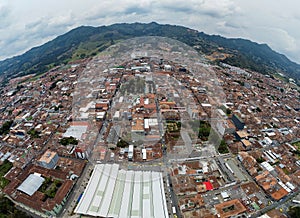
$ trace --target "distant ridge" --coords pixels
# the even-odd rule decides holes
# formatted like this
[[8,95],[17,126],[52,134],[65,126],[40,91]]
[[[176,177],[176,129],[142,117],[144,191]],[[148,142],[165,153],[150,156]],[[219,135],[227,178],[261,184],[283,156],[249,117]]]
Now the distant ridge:
[[125,39],[142,36],[160,36],[172,38],[183,42],[193,47],[200,53],[208,56],[217,52],[227,54],[226,58],[222,60],[211,60],[216,63],[220,61],[236,66],[256,71],[265,74],[270,74],[281,73],[289,77],[294,78],[299,84],[300,80],[300,65],[291,61],[285,56],[274,51],[267,44],[260,44],[243,39],[228,39],[221,36],[213,35],[209,35],[186,27],[167,24],[163,25],[153,22],[148,24],[138,23],[129,24],[125,23],[99,27],[83,26],[74,29],[40,46],[31,49],[23,54],[0,62],[0,75],[3,75],[7,79],[34,73],[37,74],[45,72],[55,66],[74,60],[93,56],[113,44]]

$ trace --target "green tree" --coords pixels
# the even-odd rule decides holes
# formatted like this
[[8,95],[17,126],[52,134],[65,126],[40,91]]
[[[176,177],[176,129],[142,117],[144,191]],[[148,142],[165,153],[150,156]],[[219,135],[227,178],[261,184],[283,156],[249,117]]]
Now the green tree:
[[232,109],[227,108],[226,110],[226,114],[229,115],[230,115],[232,111],[230,110]]
[[130,144],[128,142],[122,139],[120,139],[117,144],[117,147],[123,148],[128,146]]
[[262,157],[261,157],[260,157],[255,160],[259,163],[261,163],[265,161]]
[[60,140],[60,143],[65,146],[70,144],[75,145],[79,144],[78,143],[78,140],[75,138],[71,136],[69,137],[65,137]]
[[290,208],[289,212],[288,213],[291,218],[299,218],[300,216],[300,207],[298,206],[299,207],[294,207]]
[[221,140],[221,142],[218,149],[218,152],[222,154],[229,153],[229,151],[226,143],[225,140]]
[[15,206],[14,203],[7,198],[2,195],[0,197],[0,206],[1,204],[0,211],[0,217],[7,218],[15,218],[13,217],[24,218],[31,217],[22,211],[18,210]]
[[31,129],[27,132],[30,136],[32,138],[40,138],[40,132],[32,128],[33,129]]
[[11,119],[10,121],[6,121],[2,126],[0,129],[0,135],[5,135],[9,133],[10,129],[11,125],[12,127],[13,122]]

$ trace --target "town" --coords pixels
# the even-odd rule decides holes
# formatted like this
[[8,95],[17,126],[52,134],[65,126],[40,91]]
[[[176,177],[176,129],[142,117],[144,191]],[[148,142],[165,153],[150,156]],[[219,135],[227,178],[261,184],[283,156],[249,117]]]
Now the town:
[[225,64],[213,65],[202,63],[191,69],[186,62],[176,62],[172,59],[152,57],[140,53],[134,57],[109,66],[111,60],[107,54],[91,59],[84,59],[53,68],[48,73],[15,78],[1,90],[0,109],[0,134],[1,188],[3,193],[20,208],[35,216],[90,217],[233,217],[285,217],[290,207],[300,203],[300,140],[299,89],[292,79],[285,81],[281,78],[245,70]]

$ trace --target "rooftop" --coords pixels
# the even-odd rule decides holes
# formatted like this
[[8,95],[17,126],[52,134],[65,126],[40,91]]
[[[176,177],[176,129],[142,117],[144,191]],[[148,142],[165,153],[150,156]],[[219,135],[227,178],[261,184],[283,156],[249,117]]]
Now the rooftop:
[[233,200],[232,200],[215,205],[216,210],[217,210],[220,215],[221,218],[226,218],[234,216],[244,212],[247,210],[245,206],[239,201],[241,200],[235,199]]
[[100,164],[96,165],[90,180],[82,197],[75,210],[75,213],[93,216],[108,217],[120,217],[120,215],[128,217],[168,217],[168,213],[163,185],[162,173],[149,171],[127,171],[119,168],[119,164]]
[[47,150],[42,156],[39,160],[41,162],[49,163],[53,158],[54,157],[56,157],[54,156],[58,154],[57,153],[49,150]]
[[30,174],[26,179],[26,180],[16,189],[23,192],[30,196],[31,196],[37,191],[44,181],[45,180],[40,174],[34,173],[35,174]]

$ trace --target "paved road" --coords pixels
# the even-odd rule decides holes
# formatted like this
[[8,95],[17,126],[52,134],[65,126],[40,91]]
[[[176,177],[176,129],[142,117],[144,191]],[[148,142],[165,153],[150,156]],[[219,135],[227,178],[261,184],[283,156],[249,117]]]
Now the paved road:
[[263,209],[258,211],[250,216],[252,217],[250,218],[255,218],[269,211],[278,207],[279,208],[283,207],[284,205],[289,203],[290,200],[300,193],[300,190],[296,191],[298,192],[295,192],[282,200],[278,202],[274,202],[274,203],[268,206]]
[[87,163],[84,169],[82,174],[78,179],[75,185],[74,184],[73,190],[68,199],[63,209],[63,212],[57,217],[70,217],[70,216],[75,208],[74,208],[81,193],[84,191],[86,184],[88,181],[90,177],[90,173],[92,169],[92,164],[88,163]]
[[180,133],[186,147],[186,151],[188,154],[192,153],[193,150],[192,141],[190,137],[186,131],[182,130],[181,132],[180,130]]
[[[171,204],[172,208],[174,205],[176,209],[176,214],[178,218],[181,218],[182,217],[180,211],[180,209],[178,205],[178,200],[176,195],[173,189],[172,183],[169,173],[168,175],[168,180],[170,185],[169,189],[170,187],[170,193],[172,202],[172,206]],[[171,212],[172,214],[172,211]]]

